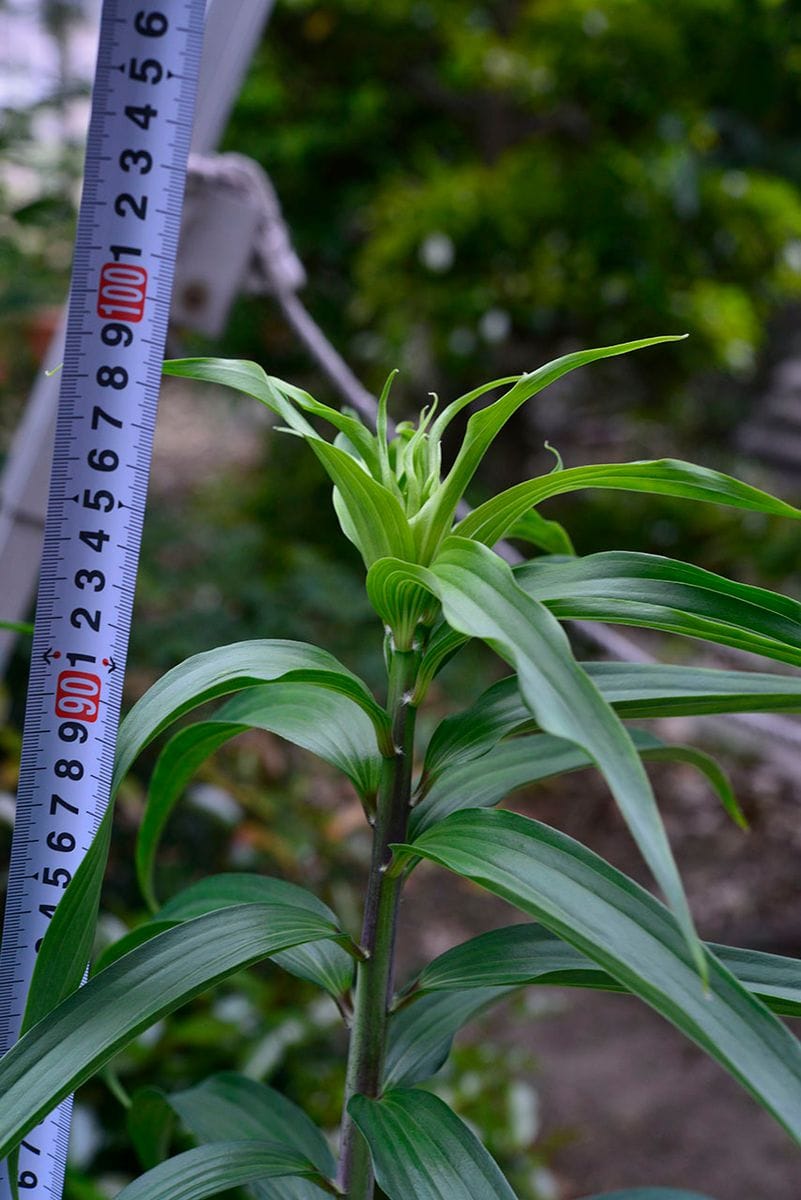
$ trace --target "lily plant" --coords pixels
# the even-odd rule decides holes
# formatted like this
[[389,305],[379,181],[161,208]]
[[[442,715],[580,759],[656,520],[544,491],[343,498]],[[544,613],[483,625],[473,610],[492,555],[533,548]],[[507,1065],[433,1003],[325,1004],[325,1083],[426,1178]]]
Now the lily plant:
[[[597,488],[662,495],[799,520],[798,508],[717,471],[671,459],[571,467],[519,482],[461,516],[460,506],[483,458],[512,415],[546,386],[583,364],[675,339],[652,338],[564,356],[530,373],[493,381],[390,432],[387,385],[380,400],[376,429],[245,362],[193,358],[166,364],[167,374],[229,386],[264,403],[314,453],[333,484],[333,501],[343,533],[359,549],[386,662],[386,691],[380,696],[322,647],[272,638],[210,649],[173,668],[134,705],[119,730],[115,791],[142,749],[202,703],[228,697],[212,717],[182,725],[163,746],[153,772],[136,851],[137,873],[151,916],[104,953],[83,988],[111,831],[111,809],[55,913],[38,960],[21,1039],[0,1063],[0,1156],[9,1155],[35,1123],[154,1022],[232,974],[267,958],[332,996],[349,1033],[341,1128],[330,1140],[295,1103],[260,1081],[227,1071],[173,1094],[149,1090],[128,1115],[147,1170],[120,1193],[120,1200],[196,1200],[242,1184],[263,1199],[514,1200],[513,1189],[476,1135],[426,1084],[447,1059],[453,1036],[470,1018],[519,989],[552,984],[634,994],[706,1050],[801,1144],[801,1047],[780,1016],[801,1016],[801,964],[793,959],[703,942],[696,929],[644,764],[674,755],[701,769],[735,820],[743,821],[724,772],[700,750],[666,744],[628,721],[675,715],[801,710],[801,675],[772,670],[727,670],[658,664],[577,661],[562,622],[574,619],[645,627],[744,651],[794,667],[801,665],[801,604],[661,555],[613,551],[577,557],[567,531],[539,507],[566,492]],[[270,730],[341,770],[359,797],[373,838],[361,932],[347,932],[336,913],[311,892],[281,879],[246,873],[215,875],[161,901],[156,884],[159,842],[166,822],[199,764],[227,740],[250,728]],[[409,876],[423,860],[507,901],[519,919],[439,955],[410,980],[395,980],[397,907]],[[589,766],[602,775],[652,875],[656,895],[556,828],[497,806],[512,790]],[[510,673],[436,726],[424,743],[415,720],[437,673],[472,639],[488,644]],[[441,441],[456,417],[476,402],[451,467],[442,474]],[[615,1200],[694,1200],[686,1190],[641,1188],[614,1192]],[[169,1139],[141,1131],[166,1128],[170,1113],[195,1146],[169,1157]],[[533,556],[512,567],[495,547],[509,537],[531,548]]]

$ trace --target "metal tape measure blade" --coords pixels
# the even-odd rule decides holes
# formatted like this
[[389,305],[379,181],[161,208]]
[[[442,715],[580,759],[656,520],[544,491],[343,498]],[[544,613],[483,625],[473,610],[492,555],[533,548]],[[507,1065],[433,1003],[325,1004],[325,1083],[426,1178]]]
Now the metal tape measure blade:
[[[0,1051],[17,1039],[39,946],[59,900],[89,846],[108,804],[154,429],[202,41],[205,0],[156,0],[151,8],[105,0],[103,13],[72,281],[20,773],[17,808],[0,963]],[[62,1191],[70,1106],[66,1103],[24,1139],[19,1160],[19,1195],[57,1200]],[[0,1183],[1,1200],[12,1195],[6,1177]]]

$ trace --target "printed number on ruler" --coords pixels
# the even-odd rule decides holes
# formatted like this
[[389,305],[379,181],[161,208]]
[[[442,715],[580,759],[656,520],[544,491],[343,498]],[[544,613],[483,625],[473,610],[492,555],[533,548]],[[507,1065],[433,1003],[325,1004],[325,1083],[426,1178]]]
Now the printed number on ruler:
[[[139,7],[124,0],[105,0],[75,254],[22,755],[17,810],[0,965],[0,1052],[17,1040],[38,952],[58,903],[88,849],[108,803],[145,500],[201,48],[205,0],[157,0],[157,7]],[[69,1125],[68,1101],[28,1135],[20,1147],[18,1185],[33,1200],[57,1200],[61,1193]],[[6,1175],[0,1171],[0,1200],[10,1196]]]

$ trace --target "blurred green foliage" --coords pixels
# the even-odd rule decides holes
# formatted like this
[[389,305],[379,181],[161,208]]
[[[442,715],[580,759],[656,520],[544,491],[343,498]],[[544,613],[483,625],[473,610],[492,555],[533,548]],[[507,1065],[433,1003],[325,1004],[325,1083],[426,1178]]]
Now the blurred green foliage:
[[[801,84],[801,6],[793,0],[533,0],[523,3],[471,0],[398,0],[375,6],[360,0],[290,0],[279,4],[226,136],[226,147],[255,156],[271,171],[310,276],[309,297],[323,324],[377,387],[384,368],[400,361],[427,387],[486,377],[489,363],[532,366],[544,345],[572,338],[603,343],[658,332],[690,330],[693,339],[667,372],[644,362],[635,367],[670,385],[693,370],[714,366],[734,375],[751,369],[774,308],[801,294],[801,147],[796,123]],[[247,319],[231,328],[228,350],[242,352],[254,329]]]

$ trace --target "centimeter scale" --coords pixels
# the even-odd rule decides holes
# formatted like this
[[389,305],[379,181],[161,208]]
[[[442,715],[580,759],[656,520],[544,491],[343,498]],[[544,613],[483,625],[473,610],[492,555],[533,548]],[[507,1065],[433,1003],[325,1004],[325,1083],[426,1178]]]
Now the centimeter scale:
[[[58,417],[36,617],[15,826],[0,961],[0,1052],[18,1038],[36,955],[58,901],[87,850],[108,805],[142,526],[202,43],[205,0],[104,0],[68,315]],[[25,1138],[18,1155],[19,1196],[59,1200],[63,1186],[71,1106],[67,1101]],[[12,1198],[6,1167],[2,1167],[0,1200]]]

